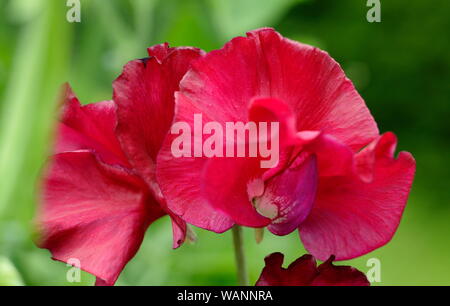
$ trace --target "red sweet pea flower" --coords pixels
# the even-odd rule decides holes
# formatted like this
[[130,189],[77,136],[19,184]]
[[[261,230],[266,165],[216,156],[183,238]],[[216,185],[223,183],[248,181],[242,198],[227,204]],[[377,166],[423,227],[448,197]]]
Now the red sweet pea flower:
[[338,64],[326,53],[316,48],[286,39],[272,29],[261,29],[233,39],[220,50],[213,51],[195,61],[181,82],[176,98],[175,122],[186,122],[194,129],[193,116],[201,113],[204,122],[218,122],[224,126],[228,122],[280,122],[280,158],[275,168],[261,169],[260,158],[250,157],[184,157],[174,158],[170,148],[177,135],[168,135],[158,156],[157,178],[170,209],[189,223],[216,232],[224,232],[236,224],[253,227],[267,227],[275,235],[286,235],[298,228],[306,250],[322,261],[335,254],[337,260],[349,259],[369,252],[387,243],[392,237],[399,223],[411,186],[415,170],[415,162],[410,153],[402,152],[394,159],[396,139],[392,132],[380,136],[375,122],[364,102]]
[[68,86],[65,92],[62,120],[59,125],[55,153],[44,176],[42,203],[38,218],[42,234],[39,246],[50,250],[54,259],[67,262],[72,258],[79,260],[82,269],[96,276],[98,285],[113,285],[125,265],[134,256],[142,242],[144,234],[150,224],[168,213],[173,223],[174,249],[182,244],[186,233],[186,224],[168,209],[154,178],[155,157],[172,120],[174,104],[173,94],[178,88],[179,81],[187,70],[191,61],[202,54],[201,50],[190,48],[169,48],[166,44],[149,48],[149,59],[131,61],[114,84],[114,101],[107,101],[82,106]]
[[284,255],[280,253],[273,253],[265,258],[265,266],[255,286],[370,286],[370,282],[366,278],[365,274],[350,266],[335,266],[331,263],[335,258],[332,256],[325,262],[317,267],[315,258],[308,254],[304,255],[293,262],[286,268],[282,267]]

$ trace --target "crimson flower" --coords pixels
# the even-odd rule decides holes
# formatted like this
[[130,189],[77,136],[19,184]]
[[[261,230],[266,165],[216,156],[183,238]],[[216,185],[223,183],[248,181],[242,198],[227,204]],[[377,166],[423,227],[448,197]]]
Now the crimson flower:
[[169,214],[173,225],[174,249],[182,244],[186,234],[186,223],[168,209],[155,180],[155,169],[156,155],[170,126],[174,110],[174,93],[178,88],[179,81],[188,69],[191,61],[203,54],[200,50],[192,48],[170,48],[165,44],[148,48],[149,58],[132,61],[126,65],[122,74],[114,83],[114,101],[106,101],[82,106],[69,87],[65,90],[62,118],[57,130],[55,152],[45,172],[40,210],[38,216],[41,234],[39,246],[50,250],[53,259],[66,262],[73,258],[79,261],[82,269],[96,276],[98,285],[113,285],[125,265],[136,253],[150,224],[162,216]]
[[302,256],[289,265],[287,269],[282,267],[284,255],[280,253],[273,253],[265,258],[265,266],[255,286],[370,286],[370,282],[366,278],[365,274],[350,266],[333,266],[334,256],[331,256],[328,260],[317,267],[315,258],[308,254]]
[[305,248],[318,259],[325,260],[334,254],[337,260],[350,259],[367,253],[387,243],[396,231],[406,204],[415,171],[415,161],[410,153],[402,152],[395,158],[396,136],[390,132],[379,136],[377,125],[362,99],[339,65],[327,53],[316,48],[286,39],[272,29],[265,28],[247,33],[247,37],[236,37],[219,50],[212,51],[192,63],[191,68],[181,81],[180,90],[176,95],[176,110],[174,122],[186,122],[194,129],[194,114],[201,114],[205,122],[218,122],[223,126],[228,122],[280,122],[280,158],[276,168],[262,169],[258,158],[246,157],[173,157],[171,146],[177,135],[168,134],[158,155],[156,176],[169,209],[187,222],[199,227],[220,233],[229,229],[235,224],[257,228],[266,227],[275,235],[286,235],[298,229]]

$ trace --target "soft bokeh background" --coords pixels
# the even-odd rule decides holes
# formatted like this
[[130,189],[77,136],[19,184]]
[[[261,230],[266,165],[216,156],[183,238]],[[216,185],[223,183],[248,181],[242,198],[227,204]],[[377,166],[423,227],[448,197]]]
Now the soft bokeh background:
[[[366,272],[369,268],[365,264],[373,256],[381,261],[381,285],[450,285],[450,109],[450,2],[446,0],[382,1],[382,23],[366,22],[366,1],[356,0],[303,0],[81,0],[82,10],[81,23],[69,24],[66,20],[66,0],[1,0],[0,5],[0,285],[72,285],[66,281],[67,265],[51,260],[48,252],[37,248],[32,242],[33,232],[32,220],[35,209],[36,181],[49,150],[56,114],[55,97],[60,84],[68,80],[83,103],[111,98],[111,82],[120,74],[122,66],[129,60],[146,56],[146,47],[168,40],[173,46],[192,45],[209,50],[219,48],[230,38],[260,26],[273,26],[285,36],[325,49],[341,64],[368,104],[382,131],[395,131],[400,140],[398,149],[412,151],[417,161],[417,173],[410,199],[398,232],[388,245],[370,254],[347,262]],[[130,262],[118,281],[119,285],[232,285],[236,283],[231,233],[219,235],[198,230],[199,241],[193,245],[187,244],[175,251],[171,250],[171,232],[168,220],[164,218],[151,227],[136,258]],[[267,234],[260,246],[254,242],[252,229],[246,229],[246,248],[252,283],[256,280],[263,265],[263,257],[274,251],[284,252],[289,263],[304,252],[296,233],[283,238]],[[83,272],[81,284],[92,284],[93,277]]]

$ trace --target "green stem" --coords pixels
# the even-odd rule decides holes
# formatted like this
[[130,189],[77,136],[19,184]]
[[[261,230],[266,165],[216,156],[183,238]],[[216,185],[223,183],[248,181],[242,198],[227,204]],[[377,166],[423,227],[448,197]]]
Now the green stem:
[[243,241],[242,230],[240,226],[237,225],[232,228],[233,238],[234,249],[237,268],[238,285],[243,286],[248,286],[249,284],[248,276],[247,272],[244,252],[243,245]]

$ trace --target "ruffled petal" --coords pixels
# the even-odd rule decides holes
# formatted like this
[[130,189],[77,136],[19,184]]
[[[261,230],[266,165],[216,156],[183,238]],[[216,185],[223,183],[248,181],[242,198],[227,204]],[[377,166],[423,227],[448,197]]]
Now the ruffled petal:
[[202,55],[202,51],[194,48],[169,48],[167,44],[149,47],[149,58],[129,62],[124,68],[123,72],[114,83],[114,100],[117,105],[118,123],[117,134],[124,150],[133,166],[151,186],[155,180],[155,169],[156,157],[173,120],[174,110],[174,94],[179,88],[179,82],[188,69],[192,61]]
[[[278,139],[279,145],[278,162],[276,166],[269,169],[263,174],[263,179],[267,180],[283,171],[285,169],[295,156],[296,148],[299,142],[296,130],[296,118],[294,113],[290,106],[282,101],[274,98],[257,98],[250,102],[248,113],[249,121],[258,124],[263,122],[268,124],[274,122],[278,122],[279,126]],[[270,148],[271,146],[271,141],[269,140]]]
[[149,225],[154,221],[165,214],[162,210],[147,193],[145,183],[125,169],[119,166],[112,166],[104,163],[94,153],[86,151],[61,153],[54,156],[49,168],[45,175],[41,209],[38,219],[41,230],[41,237],[39,246],[50,250],[54,259],[60,261],[67,262],[71,259],[78,259],[82,269],[96,276],[100,279],[99,283],[110,285],[114,284],[120,273],[129,260],[135,255],[143,239],[144,234]]
[[81,106],[79,101],[68,84],[63,87],[62,110],[61,121],[57,130],[57,137],[55,147],[55,153],[80,150],[93,150],[104,162],[112,164],[119,164],[123,166],[129,165],[114,132],[117,122],[116,123],[115,104],[111,101],[105,101]]
[[201,56],[204,52],[198,49],[185,47],[179,48],[169,48],[168,43],[148,48],[149,58],[132,61],[125,66],[123,72],[114,83],[114,100],[117,105],[118,121],[117,134],[122,146],[132,165],[145,180],[162,207],[168,212],[172,219],[174,243],[174,247],[178,247],[185,239],[186,225],[184,221],[167,208],[165,200],[156,181],[155,171],[156,157],[173,120],[174,108],[174,94],[179,88],[179,82],[189,68],[191,61]]
[[365,274],[353,267],[349,266],[337,266],[333,265],[334,258],[332,255],[329,259],[318,267],[319,274],[313,281],[310,286],[370,286],[370,283],[367,278]]
[[284,255],[281,253],[274,253],[265,257],[265,265],[259,278],[255,285],[258,286],[308,286],[314,279],[317,276],[318,272],[315,259],[309,254],[304,255],[295,261],[286,269],[282,267],[284,259]]
[[169,54],[175,50],[178,50],[182,48],[171,48],[167,42],[165,42],[165,43],[153,46],[148,48],[147,50],[150,57],[154,57],[156,58],[158,62],[162,63]]
[[364,102],[337,62],[325,52],[310,46],[286,39],[272,29],[264,28],[247,33],[247,37],[235,37],[221,49],[210,52],[193,64],[191,69],[181,83],[181,94],[186,98],[179,102],[191,104],[191,109],[196,109],[206,117],[219,122],[232,121],[247,121],[248,104],[257,97],[278,99],[289,105],[296,115],[297,130],[319,130],[331,135],[357,151],[378,136],[378,130],[375,122]]
[[[353,171],[349,171],[344,175],[336,176],[320,177],[316,201],[309,216],[299,227],[300,235],[306,249],[320,260],[327,260],[331,255],[335,255],[337,260],[344,260],[363,255],[389,242],[397,229],[410,191],[415,171],[415,160],[409,152],[401,152],[397,159],[393,156],[397,141],[395,135],[391,133],[385,133],[355,156]],[[334,156],[333,150],[328,155]]]
[[314,156],[308,156],[305,160],[291,168],[287,169],[265,182],[262,175],[268,170],[260,167],[261,158],[213,158],[207,161],[201,179],[202,188],[200,192],[208,202],[209,206],[227,215],[236,223],[243,226],[258,227],[269,225],[269,230],[278,235],[286,235],[296,229],[309,213],[314,202],[317,183],[317,176],[316,161]]

